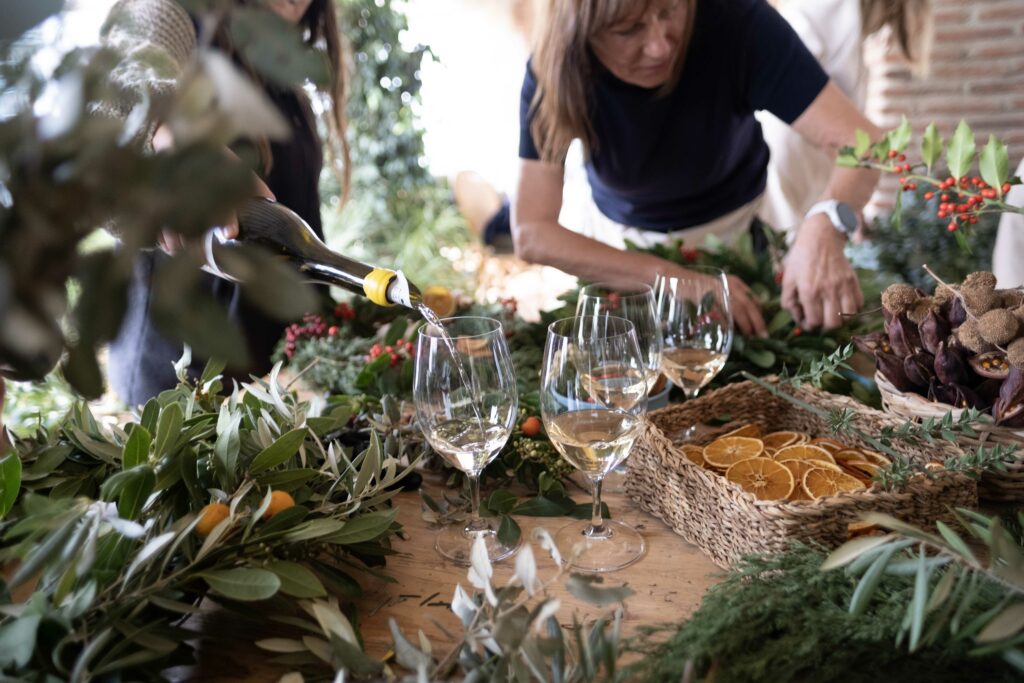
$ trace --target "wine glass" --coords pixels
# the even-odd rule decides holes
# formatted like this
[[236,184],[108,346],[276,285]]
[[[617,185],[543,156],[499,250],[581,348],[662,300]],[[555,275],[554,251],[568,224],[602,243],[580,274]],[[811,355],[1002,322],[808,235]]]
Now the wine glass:
[[555,539],[560,548],[564,548],[574,570],[589,572],[609,572],[628,566],[641,557],[645,547],[644,539],[635,529],[619,521],[604,520],[601,511],[601,488],[604,477],[627,457],[639,433],[647,401],[647,372],[632,322],[613,316],[582,316],[555,321],[548,329],[541,380],[541,414],[549,438],[563,458],[590,480],[593,488],[592,520],[572,523],[557,532]]
[[[686,276],[660,276],[656,285],[659,315],[663,343],[661,370],[674,384],[682,389],[687,399],[693,399],[723,368],[730,352],[733,338],[733,320],[729,302],[729,289],[725,273],[720,269],[708,267],[692,267]],[[687,440],[693,437],[695,428],[691,427],[677,436],[676,440]]]
[[472,506],[470,520],[462,527],[450,524],[438,532],[435,545],[440,554],[462,564],[469,564],[471,548],[476,537],[484,535],[489,559],[496,561],[512,555],[519,546],[500,542],[494,529],[479,516],[480,499],[479,475],[507,443],[517,417],[518,395],[513,365],[502,326],[497,320],[481,317],[457,317],[440,320],[441,326],[425,324],[418,334],[413,392],[418,424],[434,451],[467,476]]
[[652,391],[660,376],[662,341],[658,320],[654,291],[651,286],[640,282],[616,283],[598,282],[582,287],[577,301],[576,316],[613,316],[623,318],[633,323],[645,370],[648,394]]

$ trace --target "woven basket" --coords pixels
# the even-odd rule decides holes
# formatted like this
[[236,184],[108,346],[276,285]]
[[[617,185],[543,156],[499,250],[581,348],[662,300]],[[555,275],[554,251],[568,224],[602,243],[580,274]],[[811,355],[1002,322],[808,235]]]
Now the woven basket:
[[[834,548],[849,539],[849,525],[866,511],[880,511],[928,528],[938,519],[955,524],[951,509],[977,506],[977,482],[957,472],[940,472],[934,479],[915,477],[899,492],[884,491],[877,487],[802,503],[762,501],[717,474],[692,463],[664,436],[727,413],[739,423],[756,423],[766,432],[785,430],[801,431],[814,436],[832,436],[824,420],[750,381],[724,387],[698,399],[651,412],[649,420],[630,457],[625,490],[640,507],[665,521],[679,534],[702,549],[717,564],[726,568],[748,553],[784,553],[793,540]],[[900,426],[901,421],[849,399],[806,387],[790,391],[805,402],[824,409],[846,409],[854,413],[853,425],[868,434],[876,433],[884,426]],[[929,445],[928,454],[896,442],[892,449],[919,462],[962,453],[954,444]],[[846,435],[841,439],[850,446],[871,447]]]
[[[994,425],[990,422],[971,425],[977,436],[969,436],[962,433],[957,434],[958,444],[965,448],[973,448],[983,445],[990,447],[999,444],[1016,446],[1018,450],[1015,461],[1008,464],[1005,472],[983,472],[978,488],[979,497],[983,502],[1003,503],[1024,501],[1024,432]],[[876,372],[875,380],[881,394],[883,405],[886,411],[903,418],[918,420],[934,417],[941,417],[951,411],[956,419],[962,411],[948,404],[931,401],[918,394],[901,392],[893,386],[881,372]]]

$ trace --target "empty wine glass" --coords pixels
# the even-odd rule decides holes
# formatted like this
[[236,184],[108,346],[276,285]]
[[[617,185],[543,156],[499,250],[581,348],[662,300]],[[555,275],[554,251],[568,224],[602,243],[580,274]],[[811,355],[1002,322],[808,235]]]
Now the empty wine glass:
[[478,476],[507,443],[517,417],[518,395],[514,370],[502,326],[497,320],[480,317],[443,318],[441,327],[426,324],[418,334],[413,393],[418,424],[432,448],[452,465],[466,474],[469,483],[472,509],[469,521],[464,526],[448,525],[438,532],[434,546],[443,556],[468,565],[473,542],[477,536],[484,535],[489,557],[494,562],[513,554],[518,546],[502,543],[493,528],[479,516],[480,497]]
[[581,288],[577,303],[576,316],[611,316],[624,318],[633,324],[646,373],[647,387],[648,393],[652,391],[660,376],[662,341],[658,320],[654,291],[651,286],[640,282],[622,283],[597,282]]
[[647,372],[632,323],[622,318],[610,316],[582,316],[555,321],[548,327],[541,381],[541,413],[549,438],[564,459],[576,468],[591,482],[593,489],[592,520],[568,524],[554,537],[575,570],[590,572],[614,571],[630,565],[642,556],[645,546],[643,538],[635,529],[619,521],[603,520],[601,508],[601,488],[604,477],[627,457],[639,433],[647,401]]
[[[694,398],[723,368],[730,352],[733,338],[733,320],[729,302],[729,291],[726,275],[719,269],[707,267],[693,267],[685,277],[661,276],[656,283],[659,315],[663,342],[661,370],[674,384],[682,389],[688,400]],[[677,436],[676,440],[688,440],[695,433],[692,427]]]

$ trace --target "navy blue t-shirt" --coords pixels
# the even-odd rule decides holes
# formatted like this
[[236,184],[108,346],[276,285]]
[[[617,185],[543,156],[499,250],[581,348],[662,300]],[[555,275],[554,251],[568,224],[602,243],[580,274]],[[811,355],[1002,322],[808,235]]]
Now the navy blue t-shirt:
[[[789,124],[801,115],[826,85],[829,78],[786,21],[763,0],[698,0],[694,31],[678,85],[667,95],[623,82],[599,65],[594,81],[589,114],[598,144],[586,165],[595,204],[607,217],[621,224],[663,232],[699,225],[719,217],[751,201],[764,192],[769,151],[753,111],[766,109]],[[521,94],[520,158],[540,159],[530,128],[530,106],[538,84],[528,63]]]

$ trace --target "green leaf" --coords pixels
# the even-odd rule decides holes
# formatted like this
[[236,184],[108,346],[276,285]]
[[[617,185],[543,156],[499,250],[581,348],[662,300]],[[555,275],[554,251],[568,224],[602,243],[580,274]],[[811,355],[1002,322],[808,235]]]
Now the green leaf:
[[226,366],[225,362],[221,360],[213,358],[210,358],[205,366],[200,379],[200,386],[205,385],[223,372]]
[[886,567],[895,551],[896,547],[887,547],[879,554],[864,573],[857,585],[851,598],[849,609],[850,614],[857,616],[864,614],[885,572]]
[[855,168],[859,166],[860,162],[859,158],[855,155],[852,147],[843,147],[840,151],[835,161],[837,166],[849,168]]
[[299,468],[267,472],[256,477],[257,484],[287,491],[291,491],[301,486],[311,479],[318,475],[318,471],[308,468]]
[[307,428],[302,427],[287,432],[279,437],[276,441],[255,456],[249,468],[250,474],[254,475],[273,468],[285,462],[294,456],[298,451],[308,433]]
[[25,667],[35,654],[37,633],[42,616],[38,614],[26,614],[1,626],[0,627],[0,669],[5,669],[12,665],[18,668]]
[[270,11],[248,8],[232,10],[230,29],[232,44],[238,48],[249,63],[262,75],[281,86],[298,86],[306,79],[320,86],[328,84],[328,66],[323,56],[303,43],[301,34],[297,28]]
[[844,566],[852,562],[865,553],[891,540],[891,535],[884,536],[868,536],[854,539],[845,543],[832,552],[821,565],[822,571],[827,571]]
[[214,570],[198,573],[197,576],[203,578],[213,590],[231,599],[242,601],[251,601],[267,599],[276,594],[281,586],[281,582],[277,575],[268,570],[253,568],[237,568],[224,570]]
[[912,134],[911,126],[906,116],[903,115],[899,126],[890,133],[890,148],[898,152],[902,152],[910,142]]
[[1007,181],[1009,174],[1009,159],[1006,145],[997,139],[994,135],[990,135],[988,142],[982,151],[979,160],[980,175],[985,182],[1001,194],[1001,186]]
[[308,568],[304,565],[294,562],[282,560],[277,560],[267,564],[265,568],[274,573],[281,580],[280,590],[284,594],[299,598],[305,598],[326,597],[327,593],[319,578]]
[[358,516],[345,522],[340,530],[331,534],[323,540],[330,543],[341,545],[350,545],[376,539],[387,531],[393,523],[398,510],[394,508],[389,510],[376,511]]
[[920,643],[920,639],[924,624],[927,603],[930,572],[926,564],[925,546],[922,544],[919,548],[917,567],[914,584],[914,591],[908,611],[911,618],[910,625],[910,635],[909,648],[911,652],[916,651]]
[[[11,451],[0,459],[0,518],[3,518],[12,507],[17,499],[21,485],[22,465],[17,452]],[[1,434],[0,438],[4,438]]]
[[122,466],[124,470],[128,470],[138,465],[143,464],[148,462],[149,450],[151,439],[149,432],[141,425],[135,424],[124,447],[122,458]]
[[561,500],[556,500],[549,497],[541,496],[536,496],[525,501],[517,506],[512,510],[512,514],[527,516],[553,517],[564,516],[570,513],[575,506],[574,502],[568,498]]
[[257,247],[241,245],[221,250],[216,254],[217,262],[221,269],[239,281],[246,300],[275,319],[285,321],[299,318],[306,312],[316,310],[319,304],[315,290],[303,280],[293,267],[270,252]]
[[242,418],[242,413],[230,409],[227,401],[222,405],[217,427],[218,436],[214,446],[214,464],[218,480],[224,490],[233,490],[238,477],[237,462],[240,446],[239,430]]
[[155,486],[156,476],[152,468],[148,465],[139,465],[129,470],[123,471],[113,475],[104,482],[101,488],[101,493],[104,500],[117,500],[118,515],[125,519],[133,520],[138,517],[145,503]]
[[921,150],[922,158],[927,167],[928,173],[930,174],[935,164],[939,159],[943,152],[944,144],[940,136],[934,123],[930,123],[926,129],[921,142]]
[[392,345],[398,340],[403,338],[408,328],[409,323],[408,318],[400,317],[394,320],[389,326],[384,339],[384,345]]
[[594,605],[601,607],[623,602],[627,598],[635,593],[632,589],[625,585],[605,587],[599,585],[604,581],[602,577],[590,575],[572,574],[566,582],[566,588],[574,597]]
[[[575,505],[568,515],[576,519],[590,519],[593,512],[593,504],[588,502]],[[606,503],[602,501],[601,506],[602,519],[613,519],[610,510]]]
[[861,129],[857,129],[855,134],[856,136],[856,142],[853,153],[858,159],[863,157],[871,147],[871,139],[869,134],[865,131]]
[[320,518],[305,522],[283,536],[286,542],[300,542],[322,537],[338,532],[347,524],[341,520],[330,518]]
[[145,404],[140,421],[141,426],[145,428],[151,435],[156,431],[160,414],[160,406],[159,402],[156,398],[152,398]]
[[952,176],[958,180],[966,175],[970,169],[973,162],[976,148],[974,135],[970,128],[965,121],[961,120],[948,144],[946,151],[946,160]]
[[497,537],[498,541],[506,545],[513,546],[517,545],[521,537],[521,529],[517,522],[509,515],[504,514],[499,518],[501,519],[497,533]]
[[1014,636],[1024,628],[1024,602],[1016,602],[1008,606],[985,626],[977,636],[978,642],[993,642]]
[[163,408],[160,415],[159,424],[157,428],[154,451],[154,457],[158,459],[170,451],[180,435],[184,419],[183,412],[180,404],[172,403]]
[[769,350],[748,348],[744,350],[742,355],[753,364],[763,369],[770,369],[775,365],[777,358],[775,354]]
[[489,496],[486,501],[486,507],[494,515],[506,515],[512,511],[516,504],[517,497],[506,489],[498,489]]

